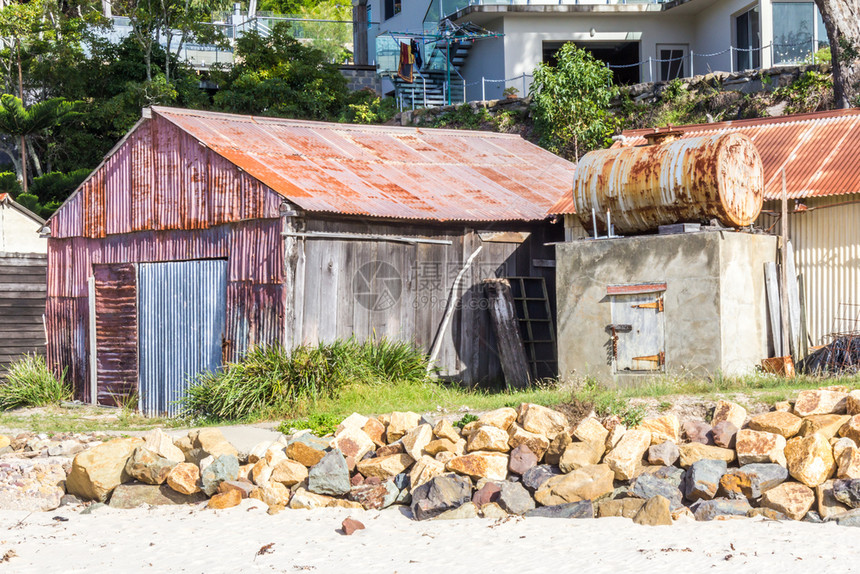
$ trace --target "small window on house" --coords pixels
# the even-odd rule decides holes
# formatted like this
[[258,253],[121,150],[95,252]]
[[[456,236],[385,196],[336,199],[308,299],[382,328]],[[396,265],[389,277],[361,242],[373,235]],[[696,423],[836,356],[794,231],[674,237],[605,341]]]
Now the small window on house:
[[384,13],[383,15],[385,20],[389,19],[401,12],[401,0],[384,0]]
[[812,53],[829,44],[822,20],[818,10],[813,2],[774,2],[772,6],[773,16],[773,58],[774,64],[794,64],[801,63],[811,58]]
[[737,50],[735,54],[735,70],[757,69],[761,67],[760,19],[757,6],[735,17],[735,46]]
[[667,45],[657,44],[658,59],[660,60],[660,81],[670,81],[674,79],[686,77],[686,64],[688,52],[688,47],[685,45]]

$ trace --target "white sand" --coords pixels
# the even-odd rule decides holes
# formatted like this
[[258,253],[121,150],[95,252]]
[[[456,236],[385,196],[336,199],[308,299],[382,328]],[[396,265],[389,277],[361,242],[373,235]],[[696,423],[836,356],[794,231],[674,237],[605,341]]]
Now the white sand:
[[[11,549],[16,554],[0,565],[0,572],[74,573],[79,572],[235,573],[244,572],[406,573],[599,572],[616,573],[659,567],[667,573],[731,572],[780,573],[794,572],[833,573],[860,571],[860,552],[856,545],[860,530],[831,524],[783,523],[754,520],[680,524],[660,527],[639,526],[624,518],[577,520],[536,518],[499,521],[485,519],[414,522],[393,508],[382,512],[327,509],[310,511],[286,510],[272,517],[255,501],[244,501],[241,506],[217,512],[197,507],[168,507],[128,510],[103,508],[89,515],[79,515],[77,509],[63,508],[47,513],[0,512],[0,558]],[[342,520],[349,515],[362,521],[367,528],[348,538],[338,532]],[[256,555],[266,544],[273,544],[269,553]],[[53,520],[56,516],[68,517],[67,523]]]

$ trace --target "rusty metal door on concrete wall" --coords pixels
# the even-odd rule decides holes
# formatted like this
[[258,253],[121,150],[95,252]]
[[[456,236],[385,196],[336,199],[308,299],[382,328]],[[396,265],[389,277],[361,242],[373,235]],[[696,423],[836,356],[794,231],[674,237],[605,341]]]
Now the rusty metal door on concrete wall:
[[613,348],[614,368],[615,372],[658,372],[664,370],[665,358],[665,347],[663,297],[663,291],[640,292],[648,287],[636,289],[629,286],[617,286],[633,292],[624,293],[622,289],[616,288],[615,294],[610,287],[612,320],[611,330]]
[[139,264],[138,273],[139,297],[140,410],[148,415],[176,414],[180,408],[177,404],[195,375],[218,368],[221,364],[226,311],[227,262],[223,260],[199,260],[193,261]]

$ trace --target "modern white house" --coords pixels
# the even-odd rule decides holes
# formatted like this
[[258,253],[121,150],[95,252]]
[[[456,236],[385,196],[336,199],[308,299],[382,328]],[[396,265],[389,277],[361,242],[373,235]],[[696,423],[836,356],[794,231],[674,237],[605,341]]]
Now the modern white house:
[[451,95],[460,101],[499,98],[506,87],[515,87],[521,94],[530,84],[530,75],[540,62],[552,62],[557,51],[565,42],[575,42],[609,64],[620,83],[662,81],[715,71],[728,72],[800,63],[811,58],[812,54],[829,43],[818,9],[812,1],[734,0],[674,0],[669,2],[616,0],[408,0],[369,0],[369,59],[384,75],[396,69],[399,43],[425,33],[423,61],[431,65],[412,84],[427,83],[428,71],[445,69],[445,42],[432,35],[446,19],[452,28],[474,25],[499,36],[469,39],[467,34],[456,44],[451,57]]

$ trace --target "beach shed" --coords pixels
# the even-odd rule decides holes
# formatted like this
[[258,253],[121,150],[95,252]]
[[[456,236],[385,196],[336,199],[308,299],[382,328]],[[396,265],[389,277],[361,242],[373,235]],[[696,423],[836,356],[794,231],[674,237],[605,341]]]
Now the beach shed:
[[192,374],[238,359],[251,345],[280,343],[286,346],[349,338],[386,337],[414,342],[435,356],[442,374],[472,384],[502,377],[482,281],[494,277],[529,278],[544,286],[545,304],[554,313],[554,247],[550,244],[563,238],[563,227],[550,221],[549,210],[571,187],[574,165],[512,134],[321,123],[153,107],[141,119],[48,222],[48,359],[55,370],[67,369],[78,399],[110,405],[135,395],[146,413],[169,412]]

